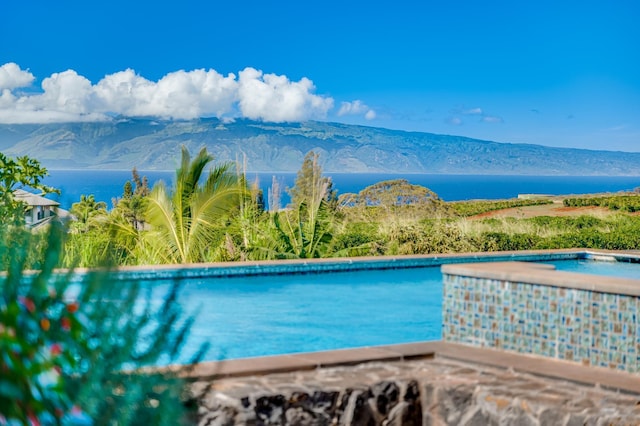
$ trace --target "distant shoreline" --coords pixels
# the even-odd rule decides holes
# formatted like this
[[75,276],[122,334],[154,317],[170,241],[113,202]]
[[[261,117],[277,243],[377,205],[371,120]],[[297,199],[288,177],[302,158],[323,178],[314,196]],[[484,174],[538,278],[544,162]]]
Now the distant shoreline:
[[[545,177],[560,178],[564,177],[569,178],[596,178],[600,177],[607,178],[640,178],[640,175],[616,174],[618,175],[600,174],[577,175],[561,174],[500,174],[486,173],[482,174],[474,173],[439,173],[417,172],[406,172],[402,171],[394,172],[349,172],[341,171],[337,172],[329,171],[324,171],[323,175],[356,175],[405,176],[409,175],[418,176],[460,176],[507,177],[515,176],[520,177]],[[134,168],[128,169],[75,168],[56,168],[46,167],[49,172],[55,171],[72,172],[131,172]],[[297,171],[245,171],[244,174],[297,174]],[[135,168],[140,173],[174,173],[176,169],[143,169]]]

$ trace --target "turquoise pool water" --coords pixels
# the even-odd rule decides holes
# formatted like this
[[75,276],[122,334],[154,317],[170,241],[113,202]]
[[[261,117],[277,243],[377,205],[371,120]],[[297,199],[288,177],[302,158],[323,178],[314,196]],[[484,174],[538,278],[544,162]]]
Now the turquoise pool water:
[[584,259],[579,260],[543,262],[555,265],[556,269],[563,271],[615,277],[640,279],[640,264],[636,263],[622,262],[595,261]]
[[[441,305],[442,293],[440,268],[432,267],[415,269],[348,272],[204,279],[191,281],[184,286],[180,300],[187,310],[200,309],[184,352],[184,360],[188,359],[203,341],[211,341],[211,348],[205,356],[206,360],[259,356],[441,339]],[[168,284],[160,285],[159,295]]]
[[[211,347],[204,360],[212,360],[249,357],[432,340],[441,339],[442,278],[439,266],[419,268],[307,274],[293,274],[224,278],[192,279],[184,285],[180,300],[186,311],[199,310],[181,360],[186,362],[202,343],[209,340]],[[559,270],[633,278],[640,278],[640,265],[620,262],[595,262],[586,260],[550,261]],[[166,282],[152,281],[158,298],[168,286]]]

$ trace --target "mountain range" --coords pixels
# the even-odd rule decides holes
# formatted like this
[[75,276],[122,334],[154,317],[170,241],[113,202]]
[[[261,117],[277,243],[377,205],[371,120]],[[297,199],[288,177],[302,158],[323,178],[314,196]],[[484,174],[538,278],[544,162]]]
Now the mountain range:
[[174,170],[179,159],[181,145],[185,145],[193,154],[203,145],[220,161],[240,161],[248,172],[294,172],[298,170],[306,153],[311,150],[318,152],[324,172],[386,173],[563,175],[640,175],[640,153],[621,152],[549,147],[541,145],[491,142],[464,137],[313,121],[301,123],[268,123],[246,120],[224,122],[214,118],[188,121],[163,121],[141,118],[115,118],[109,122],[34,124],[0,124],[0,151],[10,156],[27,155],[37,159],[49,169],[109,169]]

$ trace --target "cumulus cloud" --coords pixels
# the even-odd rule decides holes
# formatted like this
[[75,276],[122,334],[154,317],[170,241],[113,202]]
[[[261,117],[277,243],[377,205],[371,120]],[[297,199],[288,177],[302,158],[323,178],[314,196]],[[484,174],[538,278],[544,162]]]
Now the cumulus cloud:
[[311,80],[303,78],[299,81],[291,81],[284,75],[266,74],[252,68],[247,68],[239,73],[238,77],[232,73],[224,76],[213,70],[176,71],[166,75],[156,82],[146,79],[130,69],[108,75],[95,84],[72,70],[53,74],[42,81],[40,93],[22,94],[15,90],[31,85],[35,79],[33,75],[11,62],[0,67],[0,123],[30,123],[107,120],[113,114],[128,116],[152,116],[162,118],[185,119],[214,116],[227,120],[239,116],[259,120],[278,122],[323,118],[333,106],[333,98],[315,94],[315,86]]
[[94,88],[98,110],[113,112],[127,116],[153,116],[165,118],[187,119],[210,115],[221,117],[232,110],[233,103],[236,101],[238,84],[233,73],[225,77],[213,70],[178,71],[167,74],[156,83],[137,75],[133,70],[129,69],[124,71],[109,75],[102,79]]
[[338,112],[338,116],[351,115],[363,115],[367,120],[371,120],[375,119],[377,115],[375,111],[365,104],[360,100],[356,100],[352,102],[342,102],[340,108]]
[[325,117],[328,110],[333,107],[333,99],[312,94],[315,88],[311,80],[304,78],[297,82],[291,82],[287,77],[273,74],[264,74],[260,71],[252,68],[247,68],[239,73],[238,86],[239,108],[243,115],[248,118],[275,122],[294,121],[301,121],[311,117]]
[[445,121],[449,124],[458,126],[463,124],[463,120],[459,117],[455,116],[454,117],[450,117]]
[[6,63],[0,67],[0,91],[7,89],[12,89],[29,86],[34,81],[35,77],[30,72],[23,70],[15,63]]

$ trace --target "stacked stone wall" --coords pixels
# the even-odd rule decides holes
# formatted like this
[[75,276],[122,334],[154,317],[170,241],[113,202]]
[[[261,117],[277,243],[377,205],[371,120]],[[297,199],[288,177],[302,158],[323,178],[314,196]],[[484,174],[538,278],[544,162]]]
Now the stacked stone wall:
[[202,382],[192,385],[199,409],[199,425],[346,425],[379,426],[386,425],[459,425],[474,426],[497,425],[640,425],[640,395],[623,394],[594,387],[445,359],[365,364],[349,367],[324,368],[313,371],[216,380],[212,383]]

